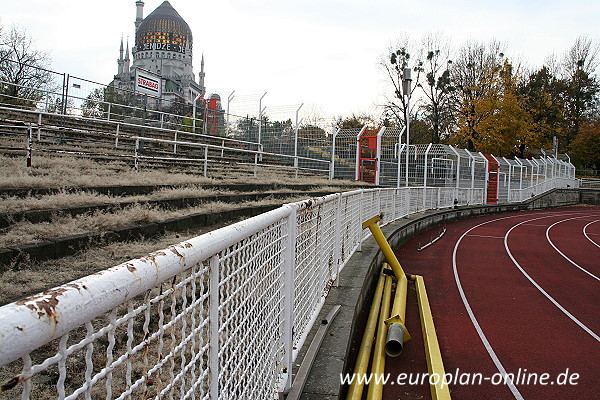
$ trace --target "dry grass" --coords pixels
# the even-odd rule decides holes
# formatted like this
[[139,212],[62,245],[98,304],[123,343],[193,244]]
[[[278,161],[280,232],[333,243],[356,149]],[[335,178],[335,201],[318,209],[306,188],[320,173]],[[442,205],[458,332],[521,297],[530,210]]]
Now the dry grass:
[[25,167],[25,158],[17,158],[0,155],[0,187],[28,187],[35,188],[39,187],[92,186],[117,185],[151,185],[166,184],[179,185],[213,183],[212,179],[190,174],[178,173],[172,173],[160,170],[147,170],[136,172],[125,164],[117,162],[99,163],[87,158],[80,158],[67,155],[63,156],[35,155],[32,168]]
[[39,196],[31,196],[26,198],[14,196],[0,197],[0,212],[14,212],[28,210],[36,210],[91,205],[104,204],[108,203],[112,204],[126,201],[133,202],[141,202],[149,200],[153,200],[170,199],[188,197],[197,197],[217,195],[226,192],[223,190],[209,189],[205,189],[200,185],[193,185],[170,188],[161,188],[148,195],[130,196],[126,197],[106,195],[91,191],[83,191],[69,192],[62,190],[57,193]]
[[207,232],[231,224],[232,220],[210,227],[204,227],[184,232],[171,232],[159,237],[127,242],[117,242],[98,247],[92,247],[75,255],[41,262],[37,261],[25,261],[10,265],[0,275],[0,306],[19,299],[71,281],[109,268],[127,261],[141,257],[149,253],[192,238]]
[[[90,232],[101,232],[129,225],[149,223],[199,213],[216,212],[245,207],[250,207],[283,203],[281,199],[266,198],[258,201],[235,203],[212,202],[193,207],[176,210],[167,210],[142,204],[136,204],[113,212],[105,211],[97,211],[90,214],[85,214],[74,216],[54,216],[50,222],[36,223],[24,221],[13,224],[0,235],[0,247],[46,240],[66,236]],[[303,196],[297,196],[285,200],[290,202],[301,200]]]
[[[125,163],[115,161],[100,163],[88,158],[76,157],[72,155],[55,155],[34,153],[33,162],[33,167],[27,169],[25,156],[11,157],[4,155],[0,155],[0,187],[32,187],[30,188],[77,186],[81,187],[115,185],[157,185],[161,184],[184,185],[215,183],[267,183],[328,185],[332,183],[326,176],[300,176],[296,178],[292,175],[267,168],[259,168],[258,178],[240,173],[229,175],[224,179],[218,179],[206,178],[197,174],[177,172],[155,169],[143,169],[137,172]],[[344,182],[344,184],[358,184],[351,182]]]

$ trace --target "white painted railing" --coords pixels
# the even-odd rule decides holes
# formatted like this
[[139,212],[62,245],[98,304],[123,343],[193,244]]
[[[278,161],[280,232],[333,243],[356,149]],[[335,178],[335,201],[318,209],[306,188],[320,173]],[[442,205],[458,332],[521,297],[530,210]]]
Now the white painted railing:
[[0,308],[0,362],[3,381],[11,399],[21,390],[21,398],[37,398],[40,392],[44,398],[95,398],[101,394],[103,398],[160,398],[167,395],[173,398],[222,399],[271,399],[289,386],[291,366],[323,304],[328,291],[341,270],[367,234],[361,231],[361,220],[383,212],[385,223],[425,209],[453,206],[456,198],[459,204],[477,204],[483,202],[483,189],[426,188],[360,190],[286,205],[278,209],[207,234]]
[[575,188],[579,187],[579,183],[576,179],[560,178],[553,178],[541,182],[532,186],[521,189],[511,189],[509,192],[509,202],[519,202],[527,200],[535,196],[555,188]]
[[361,230],[361,221],[381,213],[385,224],[423,210],[484,203],[485,189],[407,187],[403,188],[359,190],[285,205],[278,209],[220,229],[19,301],[0,307],[0,399],[30,398],[87,399],[272,399],[290,387],[292,364],[339,273],[369,233]]

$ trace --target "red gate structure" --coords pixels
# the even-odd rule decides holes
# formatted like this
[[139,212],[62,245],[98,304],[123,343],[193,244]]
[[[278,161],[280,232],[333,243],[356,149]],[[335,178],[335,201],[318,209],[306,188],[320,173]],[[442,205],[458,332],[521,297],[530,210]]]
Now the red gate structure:
[[488,161],[488,182],[486,204],[498,204],[498,175],[499,165],[496,159],[493,155],[485,154],[484,155]]
[[377,147],[378,133],[380,132],[380,128],[365,128],[361,133],[358,139],[358,180],[368,183],[375,184],[377,181],[377,166],[378,160]]

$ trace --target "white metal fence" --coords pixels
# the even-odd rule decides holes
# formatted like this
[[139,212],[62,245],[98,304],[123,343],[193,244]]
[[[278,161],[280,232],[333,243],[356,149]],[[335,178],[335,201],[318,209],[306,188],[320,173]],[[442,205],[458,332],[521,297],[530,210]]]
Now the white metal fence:
[[367,234],[361,231],[361,220],[383,212],[384,224],[424,209],[454,206],[455,197],[460,204],[483,202],[483,189],[402,188],[361,190],[287,205],[273,211],[210,233],[0,308],[0,372],[4,385],[0,398],[85,398],[272,399],[289,385],[291,366],[324,302],[326,294],[345,264]]
[[[412,213],[457,205],[485,203],[485,188],[402,187],[403,188],[358,190],[285,205],[278,209],[203,235],[101,272],[4,306],[0,308],[0,399],[73,399],[77,398],[94,399],[273,399],[290,386],[292,364],[339,273],[369,233],[361,230],[361,221],[382,213],[384,225]],[[549,179],[533,187],[536,192],[574,184],[572,179]],[[530,196],[527,190],[513,195],[513,201]]]

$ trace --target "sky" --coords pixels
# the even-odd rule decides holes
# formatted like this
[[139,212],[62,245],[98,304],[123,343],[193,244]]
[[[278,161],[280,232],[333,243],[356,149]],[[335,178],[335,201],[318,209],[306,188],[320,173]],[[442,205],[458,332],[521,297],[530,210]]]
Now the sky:
[[[234,102],[258,109],[258,99],[264,95],[261,105],[272,112],[295,112],[302,103],[302,111],[319,116],[348,116],[352,114],[376,113],[376,106],[384,102],[387,83],[379,65],[380,59],[399,38],[407,35],[418,42],[425,33],[439,32],[448,37],[455,48],[468,41],[487,41],[495,39],[504,44],[509,59],[521,59],[532,67],[541,66],[549,54],[562,55],[581,34],[600,41],[600,0],[508,0],[498,1],[476,0],[421,0],[417,2],[402,0],[170,0],[171,4],[186,21],[193,32],[195,73],[199,73],[200,59],[204,53],[207,91],[218,93],[225,98],[235,90]],[[108,84],[116,72],[119,46],[122,35],[133,46],[134,38],[135,0],[70,1],[66,0],[2,0],[0,23],[5,29],[17,24],[34,39],[36,48],[50,53],[53,70]],[[144,17],[160,5],[163,0],[145,0]]]

